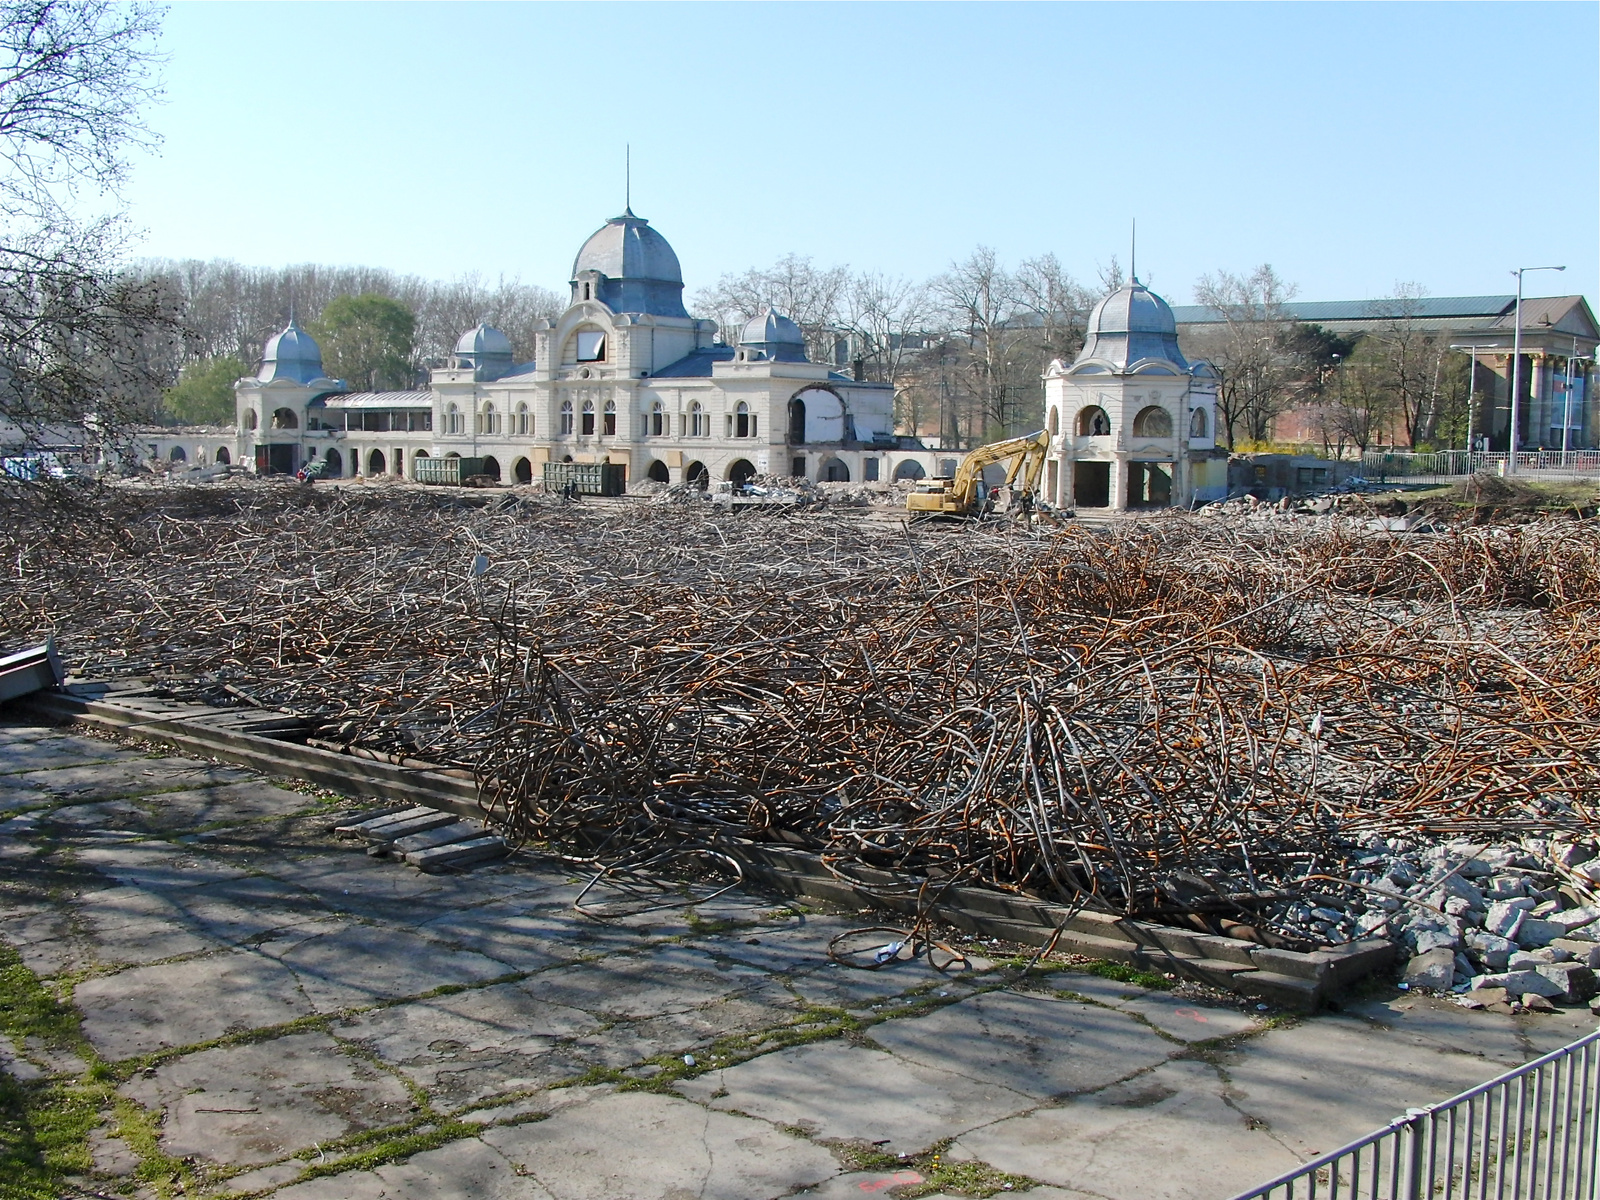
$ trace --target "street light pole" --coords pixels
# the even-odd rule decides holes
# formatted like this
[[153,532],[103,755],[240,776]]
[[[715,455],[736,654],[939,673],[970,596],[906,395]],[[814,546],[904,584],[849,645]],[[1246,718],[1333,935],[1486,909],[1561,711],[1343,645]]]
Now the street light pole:
[[1506,474],[1516,474],[1517,439],[1520,416],[1519,384],[1520,380],[1520,348],[1522,327],[1521,310],[1523,295],[1523,276],[1526,272],[1545,270],[1564,271],[1566,266],[1545,266],[1514,269],[1513,273],[1517,278],[1517,288],[1514,321],[1514,337],[1510,403],[1510,426],[1508,430],[1508,447],[1509,451],[1506,470]]

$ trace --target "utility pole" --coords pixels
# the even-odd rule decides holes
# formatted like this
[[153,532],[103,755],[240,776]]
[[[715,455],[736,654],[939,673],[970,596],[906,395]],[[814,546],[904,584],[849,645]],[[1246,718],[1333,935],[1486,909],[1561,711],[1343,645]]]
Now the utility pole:
[[1517,288],[1514,321],[1514,335],[1510,403],[1510,426],[1508,432],[1508,447],[1509,451],[1506,469],[1506,474],[1515,474],[1517,466],[1516,458],[1520,411],[1519,385],[1520,381],[1520,353],[1522,324],[1521,311],[1523,295],[1523,277],[1526,272],[1545,270],[1562,271],[1566,270],[1565,265],[1518,268],[1512,272],[1517,278]]

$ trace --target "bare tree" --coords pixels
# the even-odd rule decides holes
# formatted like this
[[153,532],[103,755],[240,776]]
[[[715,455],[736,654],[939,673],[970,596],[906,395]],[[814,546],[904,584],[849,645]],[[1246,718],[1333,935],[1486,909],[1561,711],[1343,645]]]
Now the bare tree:
[[1028,401],[1037,401],[1038,371],[1020,368],[1022,360],[1034,357],[1022,353],[1030,333],[1017,278],[1005,269],[992,249],[980,245],[966,260],[954,264],[930,286],[946,311],[947,324],[962,343],[959,357],[965,392],[974,410],[975,421],[969,419],[968,437],[986,440],[1013,432],[1022,409]]
[[1203,276],[1194,289],[1197,302],[1216,310],[1223,320],[1220,326],[1197,335],[1193,341],[1221,374],[1217,405],[1222,412],[1229,449],[1233,448],[1240,433],[1257,443],[1269,439],[1273,419],[1287,408],[1295,375],[1295,364],[1288,337],[1293,321],[1285,307],[1297,289],[1279,278],[1269,263],[1260,265],[1248,275],[1234,275],[1225,271]]
[[736,341],[742,324],[771,307],[796,322],[806,337],[808,355],[816,362],[834,362],[834,346],[843,325],[845,301],[851,284],[848,267],[816,268],[809,257],[788,254],[769,268],[754,268],[739,275],[725,274],[713,286],[697,291],[690,305],[696,314],[716,320],[722,328],[724,340]]
[[1421,302],[1427,292],[1417,283],[1397,283],[1392,296],[1374,303],[1375,314],[1383,317],[1382,323],[1364,337],[1371,360],[1380,368],[1381,385],[1389,392],[1393,408],[1401,420],[1407,444],[1414,447],[1434,439],[1441,417],[1439,383],[1448,340],[1437,331],[1425,329],[1420,322]]
[[[128,148],[154,143],[139,114],[159,90],[152,78],[160,11],[149,5],[34,0],[0,4],[0,373],[0,421],[8,426],[4,440],[20,448],[75,443],[90,451],[151,411],[171,363],[175,315],[169,290],[117,272],[125,235],[116,190],[126,176]],[[98,214],[82,215],[91,192],[100,206]]]

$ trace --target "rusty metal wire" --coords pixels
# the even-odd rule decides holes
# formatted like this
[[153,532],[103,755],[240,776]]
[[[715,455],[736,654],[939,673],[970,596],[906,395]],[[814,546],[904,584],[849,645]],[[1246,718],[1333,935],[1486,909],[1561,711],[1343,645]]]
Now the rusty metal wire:
[[52,632],[80,674],[151,676],[183,698],[290,708],[321,720],[323,739],[473,771],[490,814],[518,838],[549,844],[613,880],[631,862],[686,871],[733,840],[767,841],[814,849],[845,879],[887,869],[909,882],[987,886],[1275,941],[1283,908],[1310,893],[1354,894],[1331,882],[1370,840],[1594,827],[1600,780],[1600,533],[1591,521],[1558,520],[1394,538],[1339,519],[1308,528],[1172,518],[1100,529],[914,529],[870,512],[715,515],[698,506],[622,502],[582,506],[378,487],[317,490],[258,484],[129,493],[101,525],[79,518],[69,531],[20,513],[7,530],[2,636],[11,644]]

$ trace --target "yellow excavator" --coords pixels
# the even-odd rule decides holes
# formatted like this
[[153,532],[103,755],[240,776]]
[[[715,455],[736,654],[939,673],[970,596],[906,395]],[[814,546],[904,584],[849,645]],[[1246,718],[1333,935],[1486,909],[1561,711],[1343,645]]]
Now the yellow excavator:
[[918,485],[907,497],[907,510],[914,515],[961,517],[982,517],[995,509],[997,491],[984,482],[982,472],[986,466],[1009,461],[1005,482],[1007,507],[1029,512],[1033,507],[1049,444],[1048,432],[1042,430],[1032,434],[984,445],[968,453],[957,468],[954,478],[934,478]]

